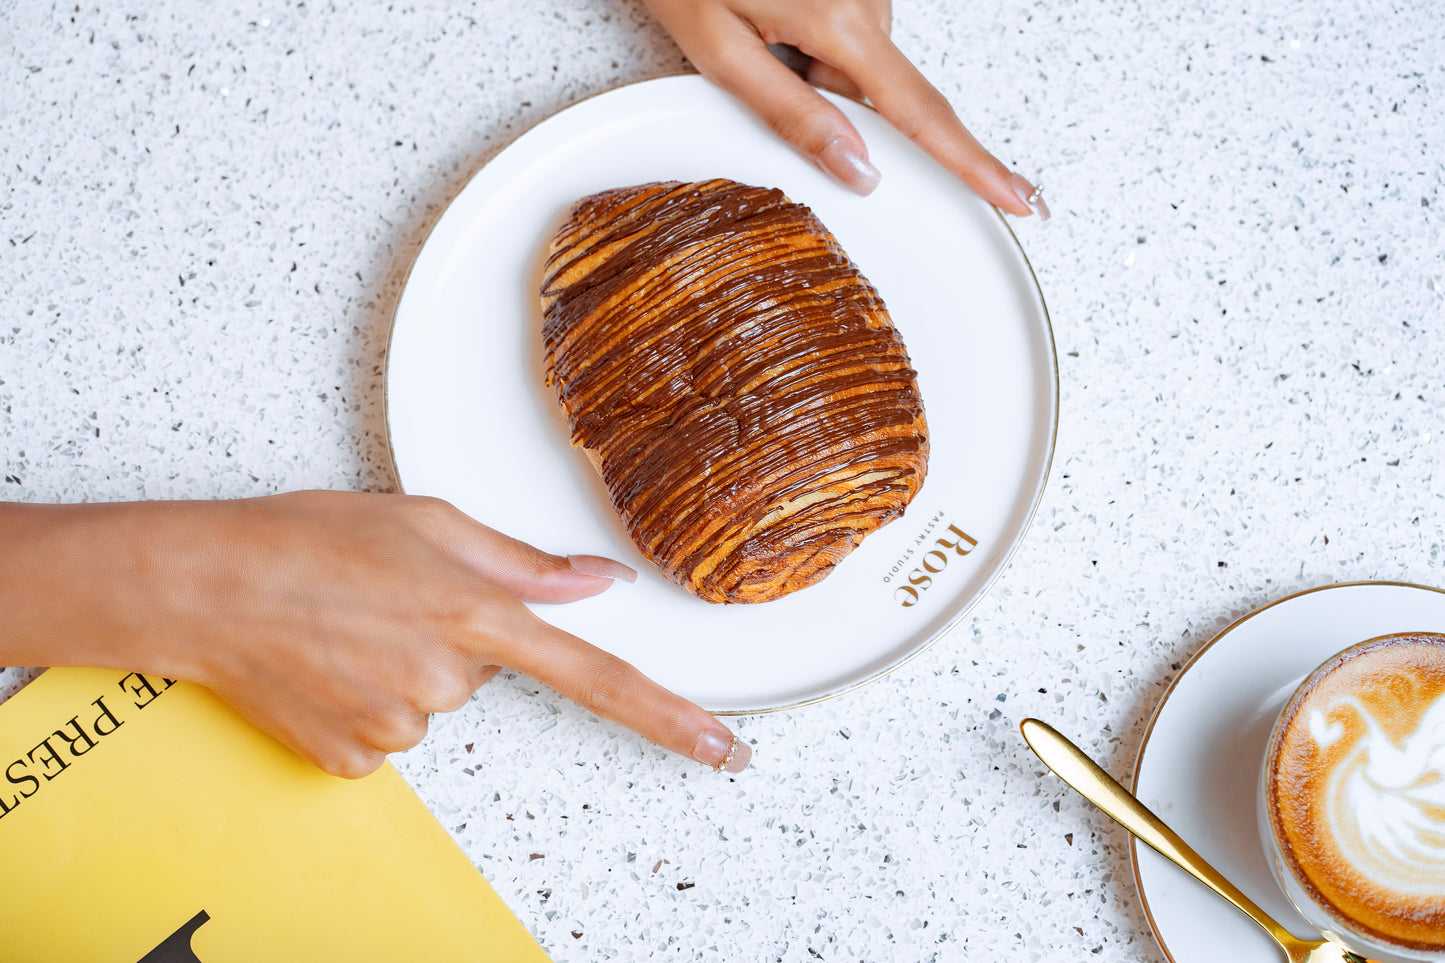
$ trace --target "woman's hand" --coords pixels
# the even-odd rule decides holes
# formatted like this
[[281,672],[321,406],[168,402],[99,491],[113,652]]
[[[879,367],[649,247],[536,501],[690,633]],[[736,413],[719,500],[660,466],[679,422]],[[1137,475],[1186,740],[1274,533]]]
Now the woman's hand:
[[707,712],[650,681],[630,665],[538,619],[522,602],[567,602],[596,594],[636,573],[618,562],[595,556],[556,557],[494,531],[439,500],[396,495],[305,492],[236,501],[126,503],[103,505],[0,505],[0,660],[18,665],[84,665],[133,669],[204,683],[261,728],[332,773],[356,778],[377,768],[387,753],[412,747],[425,736],[430,713],[457,709],[502,666],[518,669],[594,711],[703,764],[742,770],[752,752]]
[[812,59],[807,80],[853,97],[866,97],[886,119],[986,200],[1014,214],[1050,216],[1037,188],[989,154],[962,124],[945,97],[934,88],[890,40],[891,8],[889,0],[647,0],[650,8],[702,74],[752,108],[779,135],[813,163],[861,195],[871,192],[882,176],[869,161],[866,146],[846,116],[773,55],[768,45],[790,44]]

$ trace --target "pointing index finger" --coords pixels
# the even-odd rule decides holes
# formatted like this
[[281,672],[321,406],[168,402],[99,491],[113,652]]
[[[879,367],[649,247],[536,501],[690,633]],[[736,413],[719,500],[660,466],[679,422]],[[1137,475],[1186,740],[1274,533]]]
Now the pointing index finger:
[[743,771],[753,754],[749,746],[702,708],[661,686],[627,662],[549,624],[518,603],[507,607],[501,618],[491,620],[486,633],[495,649],[486,656],[535,678],[603,718],[621,723],[661,746],[709,766],[731,772]]

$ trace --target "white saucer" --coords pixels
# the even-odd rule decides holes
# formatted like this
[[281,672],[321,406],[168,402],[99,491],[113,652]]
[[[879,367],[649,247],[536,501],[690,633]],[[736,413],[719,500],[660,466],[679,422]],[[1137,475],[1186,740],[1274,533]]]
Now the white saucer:
[[[1445,631],[1445,590],[1399,583],[1363,582],[1327,586],[1293,595],[1255,610],[1223,631],[1191,659],[1167,691],[1146,732],[1135,769],[1133,792],[1198,852],[1283,926],[1305,938],[1314,935],[1272,879],[1257,830],[1255,798],[1259,768],[1272,725],[1284,702],[1309,672],[1336,652],[1365,639],[1396,632]],[[1252,921],[1153,851],[1131,839],[1135,878],[1148,920],[1166,956],[1174,963],[1208,963],[1227,958],[1233,963],[1280,963],[1281,951]]]
[[[815,701],[871,681],[912,657],[954,625],[994,582],[1022,538],[1042,493],[1053,451],[1057,413],[1057,368],[1048,316],[1029,265],[1005,220],[867,107],[834,97],[861,132],[884,179],[873,196],[856,197],[811,167],[733,100],[699,77],[688,75],[621,87],[572,106],[522,135],[480,170],[444,213],[422,248],[398,303],[387,360],[387,415],[392,457],[404,491],[442,497],[490,525],[555,553],[597,553],[625,561],[642,573],[636,584],[617,584],[597,597],[568,605],[538,607],[541,617],[632,662],[657,681],[715,712],[761,712]],[[814,210],[880,292],[909,350],[925,404],[932,443],[928,478],[903,518],[874,533],[823,582],[773,603],[723,606],[702,602],[661,576],[632,544],[587,458],[572,448],[555,396],[543,385],[538,290],[547,243],[573,201],[599,190],[661,180],[720,177],[777,188]],[[954,525],[978,543],[970,554],[931,553]],[[923,564],[915,603],[906,588],[911,573]]]

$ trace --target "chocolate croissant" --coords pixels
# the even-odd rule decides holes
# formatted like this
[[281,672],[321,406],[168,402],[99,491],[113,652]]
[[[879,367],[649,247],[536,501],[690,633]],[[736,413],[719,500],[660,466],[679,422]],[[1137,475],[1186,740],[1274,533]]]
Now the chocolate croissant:
[[778,192],[719,179],[696,183],[654,183],[598,193],[578,201],[553,240],[541,290],[547,384],[555,389],[577,445],[600,472],[614,506],[637,545],[666,575],[701,598],[713,602],[760,602],[778,598],[821,580],[872,531],[900,516],[925,479],[928,446],[924,411],[910,360],[878,294],[812,212]]

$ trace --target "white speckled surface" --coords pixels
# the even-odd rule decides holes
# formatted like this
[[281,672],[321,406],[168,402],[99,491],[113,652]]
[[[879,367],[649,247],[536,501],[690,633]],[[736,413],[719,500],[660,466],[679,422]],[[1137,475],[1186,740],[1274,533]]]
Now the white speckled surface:
[[[1054,472],[1029,538],[994,590],[953,634],[889,678],[827,704],[737,722],[756,750],[753,768],[735,779],[713,777],[513,675],[490,684],[396,764],[546,949],[558,960],[745,959],[754,960],[1163,959],[1136,900],[1125,835],[1041,769],[1017,737],[1016,721],[1032,713],[1053,722],[1126,777],[1151,710],[1179,665],[1233,618],[1280,595],[1332,581],[1379,578],[1445,585],[1445,8],[1432,4],[1151,4],[1106,0],[1015,4],[896,0],[896,37],[1002,159],[1046,183],[1055,221],[1016,225],[1050,306],[1060,358],[1061,414]],[[4,498],[17,501],[236,496],[308,487],[390,488],[381,405],[383,348],[400,282],[426,231],[469,175],[520,130],[578,99],[617,84],[686,70],[685,60],[639,4],[622,0],[449,3],[56,4],[18,0],[0,19],[0,424]],[[29,676],[5,670],[0,695]]]

